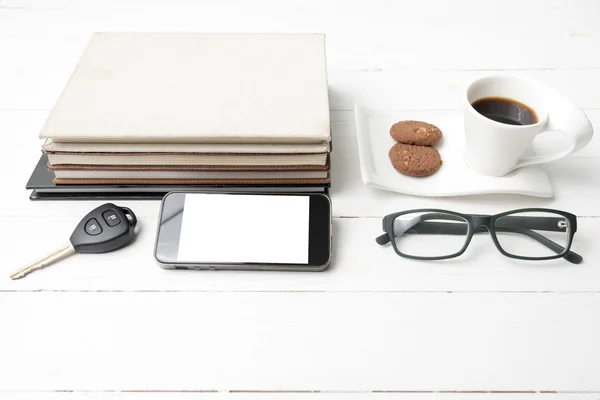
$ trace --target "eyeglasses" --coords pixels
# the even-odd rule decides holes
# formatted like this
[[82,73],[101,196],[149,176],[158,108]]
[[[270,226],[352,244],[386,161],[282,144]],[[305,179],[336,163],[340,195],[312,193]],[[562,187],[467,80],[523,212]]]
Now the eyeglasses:
[[403,257],[422,260],[439,260],[457,257],[464,253],[469,245],[474,234],[489,232],[496,247],[502,254],[508,257],[525,260],[546,260],[562,258],[577,265],[584,260],[579,254],[569,251],[577,228],[576,215],[557,210],[538,208],[514,210],[494,215],[463,214],[447,210],[433,209],[418,209],[390,214],[384,217],[382,222],[384,234],[376,238],[377,244],[384,245],[391,242],[396,253]]

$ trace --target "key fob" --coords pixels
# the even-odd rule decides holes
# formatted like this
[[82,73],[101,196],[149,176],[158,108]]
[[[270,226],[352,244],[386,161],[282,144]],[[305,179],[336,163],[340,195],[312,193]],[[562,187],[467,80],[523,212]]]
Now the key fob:
[[103,253],[113,251],[125,246],[132,241],[135,227],[137,223],[137,219],[134,213],[129,208],[117,206],[111,203],[107,203],[98,207],[90,212],[83,218],[74,231],[70,238],[70,242],[77,253]]

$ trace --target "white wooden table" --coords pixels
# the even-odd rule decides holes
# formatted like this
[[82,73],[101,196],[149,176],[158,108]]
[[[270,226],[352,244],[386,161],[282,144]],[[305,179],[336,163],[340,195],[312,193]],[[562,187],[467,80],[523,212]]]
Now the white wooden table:
[[[138,1],[2,0],[0,4],[0,169],[2,188],[0,215],[2,260],[0,264],[0,399],[158,398],[311,399],[415,398],[420,399],[543,398],[600,399],[600,138],[569,159],[547,166],[557,193],[551,200],[509,195],[437,199],[413,197],[365,188],[360,179],[352,111],[355,102],[377,109],[459,114],[459,94],[470,80],[497,70],[534,77],[557,88],[586,110],[598,130],[600,121],[600,2],[595,0],[540,0],[308,1]],[[112,254],[75,256],[18,282],[8,279],[10,271],[63,243],[81,217],[100,202],[30,202],[24,186],[39,156],[38,132],[75,65],[92,31],[303,32],[326,32],[334,145],[333,163],[334,259],[332,267],[324,273],[270,273],[163,271],[153,261],[152,252],[159,202],[120,202],[134,209],[141,221],[141,232],[133,246]],[[460,258],[436,263],[409,261],[375,244],[382,216],[393,211],[430,206],[476,213],[492,213],[528,206],[554,207],[578,214],[579,228],[572,248],[586,258],[583,264],[575,266],[561,260],[540,264],[511,260],[500,255],[485,235]]]

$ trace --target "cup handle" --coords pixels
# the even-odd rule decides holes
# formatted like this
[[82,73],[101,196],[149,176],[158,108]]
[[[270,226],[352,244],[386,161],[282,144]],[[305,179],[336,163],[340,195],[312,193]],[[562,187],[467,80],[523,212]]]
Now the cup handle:
[[555,131],[559,132],[566,136],[570,142],[570,146],[566,149],[553,154],[538,156],[522,157],[513,169],[529,165],[545,163],[563,158],[585,147],[591,140],[593,136],[593,128],[585,113],[560,93],[548,88],[546,94],[548,114],[548,119],[543,132]]

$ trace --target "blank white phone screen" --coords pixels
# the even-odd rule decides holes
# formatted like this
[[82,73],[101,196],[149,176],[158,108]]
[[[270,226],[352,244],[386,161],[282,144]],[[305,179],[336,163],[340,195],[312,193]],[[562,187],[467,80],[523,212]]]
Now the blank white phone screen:
[[231,263],[277,263],[308,264],[309,250],[309,223],[310,201],[309,196],[200,194],[187,193],[185,197],[177,260],[182,262]]

